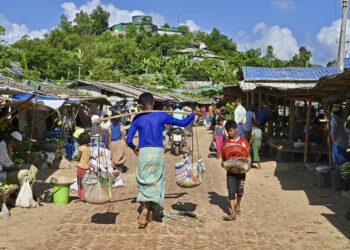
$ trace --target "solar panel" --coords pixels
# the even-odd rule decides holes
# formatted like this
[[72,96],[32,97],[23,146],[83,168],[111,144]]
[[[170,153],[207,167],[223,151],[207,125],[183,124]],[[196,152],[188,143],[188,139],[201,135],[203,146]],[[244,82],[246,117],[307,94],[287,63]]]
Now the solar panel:
[[23,74],[19,72],[14,69],[10,68],[7,68],[9,71],[16,75],[23,76]]
[[[265,80],[279,80],[277,81],[286,80],[297,80],[301,81],[306,80],[317,80],[325,75],[342,73],[339,69],[335,67],[331,67],[325,68],[326,67],[312,68],[291,67],[287,68],[272,68],[250,67],[243,67],[244,80],[262,81]],[[350,59],[349,61],[349,67],[350,65]]]

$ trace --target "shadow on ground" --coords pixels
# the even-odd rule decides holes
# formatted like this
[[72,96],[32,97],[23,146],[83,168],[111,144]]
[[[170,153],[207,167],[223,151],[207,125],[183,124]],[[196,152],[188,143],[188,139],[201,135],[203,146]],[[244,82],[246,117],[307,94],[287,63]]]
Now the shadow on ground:
[[226,196],[219,195],[218,193],[214,192],[208,192],[209,196],[209,201],[211,204],[219,206],[221,208],[223,212],[229,215],[231,214],[229,207],[228,197]]
[[193,212],[197,209],[195,208],[199,205],[189,202],[182,203],[178,202],[178,203],[172,205],[172,209],[176,210],[177,211],[184,211]]
[[279,181],[281,185],[283,190],[303,190],[307,196],[309,201],[310,205],[325,206],[334,212],[334,214],[322,214],[328,221],[340,231],[350,240],[350,234],[349,221],[345,217],[346,212],[349,208],[348,200],[344,198],[341,194],[342,191],[333,191],[330,187],[324,188],[319,188],[313,185],[313,172],[306,169],[303,163],[285,163],[279,162],[276,167],[275,174]]
[[105,212],[107,213],[97,213],[92,216],[91,221],[92,223],[99,224],[115,224],[116,222],[116,218],[119,213],[109,212]]

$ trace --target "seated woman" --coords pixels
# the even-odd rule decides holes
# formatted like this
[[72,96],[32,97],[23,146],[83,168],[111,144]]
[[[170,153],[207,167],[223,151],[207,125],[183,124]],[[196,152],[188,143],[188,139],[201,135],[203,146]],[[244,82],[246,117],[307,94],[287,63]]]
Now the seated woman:
[[14,149],[18,147],[18,146],[22,141],[22,135],[16,131],[11,133],[11,134],[7,139],[0,142],[0,180],[6,180],[11,184],[15,184],[22,185],[26,176],[28,177],[29,182],[33,182],[35,180],[38,170],[35,166],[27,166],[20,168],[15,166],[11,158],[12,153]]

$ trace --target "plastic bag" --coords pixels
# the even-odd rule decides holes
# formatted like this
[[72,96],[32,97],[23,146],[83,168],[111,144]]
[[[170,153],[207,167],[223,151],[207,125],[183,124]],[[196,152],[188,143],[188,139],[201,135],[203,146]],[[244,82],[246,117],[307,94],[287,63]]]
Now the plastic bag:
[[8,209],[5,203],[3,203],[2,206],[2,208],[0,212],[0,217],[5,220],[11,219],[10,218],[10,214]]
[[209,151],[212,152],[216,152],[217,151],[216,148],[214,141],[213,143],[212,141],[209,147]]
[[71,167],[70,163],[66,157],[64,155],[59,165],[59,169],[70,169]]
[[248,158],[244,157],[238,157],[224,161],[224,168],[225,168],[227,172],[234,173],[244,173],[248,171],[249,165]]
[[90,172],[85,175],[83,179],[83,183],[85,200],[90,203],[95,204],[103,204],[109,202],[112,197],[111,190],[111,182],[112,178],[109,173],[103,173],[99,174],[95,172],[90,170]]
[[197,160],[199,161],[192,164],[191,164],[188,158],[187,156],[183,161],[177,163],[175,167],[175,176],[176,184],[181,187],[186,188],[191,188],[199,186],[201,183],[205,169],[205,162],[201,159]]
[[28,177],[25,177],[24,181],[16,200],[16,206],[28,208],[32,207],[36,207],[37,205],[36,201],[34,201],[33,196],[33,195],[29,182]]

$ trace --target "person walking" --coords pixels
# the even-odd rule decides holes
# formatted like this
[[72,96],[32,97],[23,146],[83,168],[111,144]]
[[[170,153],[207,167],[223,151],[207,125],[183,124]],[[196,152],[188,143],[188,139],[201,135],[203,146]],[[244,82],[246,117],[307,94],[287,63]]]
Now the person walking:
[[253,106],[252,105],[246,113],[246,121],[244,125],[244,138],[248,141],[250,141],[252,130],[252,124],[255,119],[255,107]]
[[[130,127],[129,133],[126,140],[127,144],[134,152],[138,157],[136,173],[136,177],[138,189],[137,202],[140,202],[142,210],[139,217],[138,222],[139,228],[145,228],[147,223],[152,222],[155,209],[156,210],[163,210],[165,193],[165,172],[166,164],[163,145],[162,134],[163,128],[165,124],[175,125],[184,127],[191,123],[196,116],[190,112],[187,112],[188,115],[186,119],[182,120],[177,119],[170,115],[164,112],[158,112],[156,113],[149,113],[136,115]],[[154,99],[151,93],[146,92],[140,95],[139,100],[144,111],[149,111],[153,110],[154,104]],[[134,146],[133,139],[138,130],[139,136],[139,146]],[[145,203],[150,203],[150,210],[148,215],[148,209]]]
[[112,124],[110,125],[109,134],[109,144],[111,149],[112,159],[112,164],[113,168],[121,168],[123,167],[125,162],[126,162],[126,158],[124,153],[125,149],[125,144],[126,138],[124,132],[124,127],[122,123],[120,122],[120,118],[113,118],[112,120]]
[[348,137],[345,131],[344,124],[344,122],[342,118],[342,108],[339,106],[334,106],[332,112],[333,110],[333,114],[331,118],[331,129],[330,133],[332,142],[333,143],[332,148],[332,162],[333,164],[346,161],[346,151],[348,144]]
[[246,110],[242,105],[242,99],[238,97],[235,102],[236,106],[236,107],[234,111],[234,121],[236,122],[237,126],[237,133],[240,138],[244,138],[244,131],[243,127],[246,122]]

